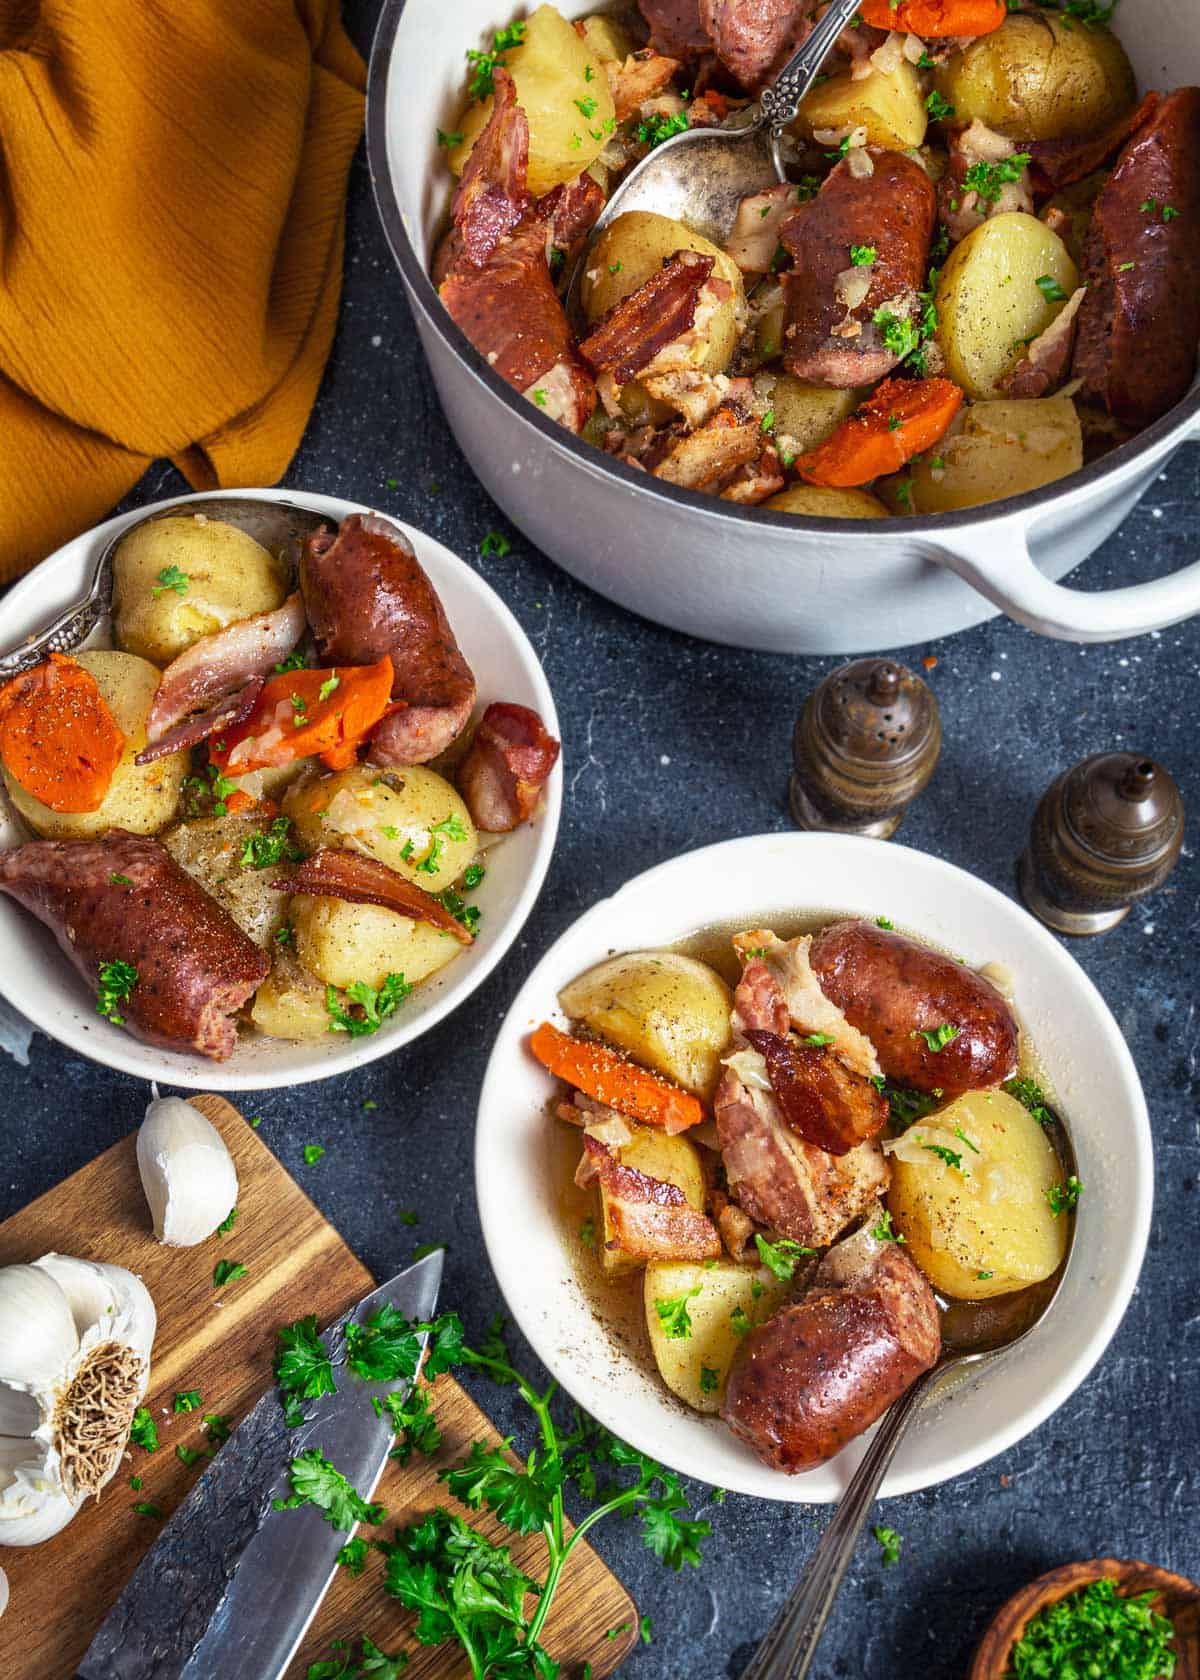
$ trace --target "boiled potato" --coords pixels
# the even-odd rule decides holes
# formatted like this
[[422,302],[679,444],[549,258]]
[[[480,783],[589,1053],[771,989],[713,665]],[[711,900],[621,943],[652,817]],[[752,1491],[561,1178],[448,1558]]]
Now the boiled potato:
[[558,1000],[567,1016],[584,1023],[592,1032],[701,1098],[710,1097],[720,1075],[720,1058],[729,1044],[732,997],[727,984],[707,965],[691,957],[668,951],[649,951],[614,957],[586,972],[563,989]]
[[[632,1141],[616,1149],[619,1162],[652,1178],[675,1185],[682,1191],[689,1205],[698,1211],[704,1211],[706,1191],[704,1171],[697,1148],[685,1136],[668,1134],[655,1127],[631,1124]],[[606,1273],[613,1275],[637,1269],[643,1262],[608,1244],[615,1239],[607,1192],[600,1186],[600,1199],[603,1233],[601,1260]]]
[[1065,396],[1037,399],[1009,400],[975,404],[963,410],[955,427],[936,447],[908,469],[911,504],[905,512],[932,513],[974,507],[1036,489],[1078,470],[1084,462],[1081,423],[1073,402]]
[[324,845],[343,846],[372,856],[432,893],[455,882],[476,856],[479,841],[465,803],[450,783],[424,765],[397,770],[383,770],[368,763],[291,784],[284,797],[281,808],[293,821],[304,845],[310,852]]
[[[163,667],[199,639],[237,620],[280,607],[287,593],[287,571],[273,555],[237,527],[199,514],[155,520],[138,526],[119,546],[114,557],[113,610],[117,646]],[[163,575],[171,578],[176,586],[163,585]]]
[[626,30],[612,17],[606,14],[595,14],[582,20],[583,39],[588,49],[597,61],[623,63],[636,49],[636,44]]
[[864,393],[856,390],[835,389],[808,384],[787,374],[764,374],[755,383],[756,393],[763,396],[774,416],[773,432],[777,443],[796,455],[817,448],[858,406]]
[[[904,1235],[912,1256],[936,1289],[953,1298],[975,1300],[1001,1295],[1042,1281],[1053,1274],[1065,1256],[1068,1220],[1053,1215],[1046,1194],[1065,1177],[1058,1157],[1040,1125],[1019,1101],[1000,1090],[966,1093],[939,1111],[929,1122],[914,1123],[891,1156],[892,1178],[887,1200],[895,1226]],[[935,1153],[928,1145],[954,1152],[961,1160],[961,1170]]]
[[754,357],[759,364],[777,361],[781,353],[786,322],[786,311],[782,286],[773,279],[762,283],[753,295],[752,304],[754,324]]
[[270,972],[258,989],[250,1010],[250,1020],[258,1030],[268,1036],[292,1040],[323,1038],[331,1029],[331,1018],[328,1012],[325,985],[301,967],[290,949],[277,947]]
[[[667,1387],[698,1412],[714,1414],[720,1411],[729,1370],[742,1339],[732,1317],[739,1308],[752,1327],[765,1322],[787,1296],[791,1284],[778,1280],[766,1267],[741,1265],[728,1259],[709,1264],[694,1262],[651,1262],[646,1268],[644,1283],[645,1314],[652,1350],[660,1373]],[[692,1328],[684,1335],[671,1337],[657,1303],[675,1304],[681,1296],[690,1296],[685,1307]],[[677,1314],[673,1322],[682,1328]]]
[[53,811],[26,792],[4,769],[4,782],[11,804],[37,835],[47,838],[77,840],[97,836],[115,825],[140,834],[155,834],[175,816],[190,758],[186,749],[139,768],[133,760],[146,744],[145,721],[161,675],[155,667],[134,654],[109,650],[85,650],[74,656],[80,666],[90,672],[116,724],[125,737],[125,746],[103,801],[94,812],[62,813]]
[[848,70],[833,75],[809,92],[801,104],[797,124],[798,131],[808,139],[817,131],[849,132],[865,126],[868,145],[902,151],[922,146],[929,121],[920,77],[914,65],[903,59],[891,72],[873,69],[864,77],[855,81]]
[[705,373],[722,373],[733,355],[745,317],[745,298],[741,273],[733,259],[715,245],[676,220],[649,211],[631,211],[617,217],[601,234],[592,250],[581,286],[581,299],[588,321],[594,322],[651,278],[674,253],[685,249],[714,257],[714,273],[727,281],[733,289],[733,296],[718,307],[710,320],[706,346],[697,364]]
[[934,75],[935,91],[955,106],[956,120],[966,125],[978,118],[990,128],[1018,141],[1047,140],[1088,135],[1102,130],[1132,107],[1136,96],[1135,76],[1120,40],[1107,29],[1090,29],[1052,12],[1012,13],[997,30],[952,53]]
[[888,518],[889,510],[877,497],[861,489],[811,486],[801,484],[793,486],[769,499],[761,505],[768,509],[808,517],[867,519]]
[[377,990],[389,974],[397,973],[414,986],[448,963],[464,949],[456,938],[425,923],[374,904],[358,904],[327,896],[296,895],[290,900],[286,918],[291,925],[299,964],[323,982],[343,989],[362,981]]
[[[522,43],[503,52],[504,62],[515,83],[517,102],[527,115],[529,129],[528,188],[537,197],[578,176],[602,152],[615,128],[615,110],[607,76],[589,45],[555,7],[543,3],[528,18]],[[492,113],[493,98],[467,108],[456,126],[464,140],[447,154],[454,175],[461,175],[476,139]]]
[[163,845],[181,867],[227,911],[233,921],[258,945],[270,949],[285,920],[288,897],[270,883],[289,873],[293,862],[286,853],[295,847],[289,842],[275,846],[276,861],[265,867],[254,867],[247,845],[257,836],[270,833],[271,819],[251,814],[234,814],[180,823],[163,835]]
[[[938,342],[945,359],[947,375],[975,399],[1000,397],[1000,382],[1024,356],[1027,342],[1040,335],[1055,319],[1078,284],[1078,272],[1062,240],[1034,216],[1010,212],[987,220],[961,241],[947,260],[937,288]],[[1052,302],[1038,279],[1059,292]]]

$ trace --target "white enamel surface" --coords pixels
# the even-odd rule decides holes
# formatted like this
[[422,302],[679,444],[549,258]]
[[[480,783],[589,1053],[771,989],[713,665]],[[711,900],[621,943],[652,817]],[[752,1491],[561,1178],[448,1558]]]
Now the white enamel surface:
[[[444,1018],[480,985],[508,950],[532,909],[550,861],[561,811],[562,762],[549,778],[538,817],[488,848],[486,877],[471,899],[482,911],[480,934],[473,946],[413,993],[376,1034],[352,1040],[342,1033],[296,1044],[242,1031],[235,1054],[226,1063],[146,1045],[99,1016],[83,982],[63,957],[49,932],[11,901],[0,899],[0,990],[34,1025],[85,1056],[144,1078],[193,1089],[242,1090],[279,1087],[333,1076],[400,1049]],[[560,734],[554,703],[539,662],[520,626],[496,593],[468,565],[427,535],[399,521],[442,600],[459,642],[478,679],[480,704],[500,699],[524,704],[538,711],[551,735]],[[96,557],[111,534],[153,510],[148,508],[109,522],[62,548],[11,589],[0,608],[0,647],[12,647],[82,595]],[[340,519],[371,509],[336,498],[265,490],[243,493],[298,502]],[[29,838],[0,801],[0,846],[15,845]],[[202,506],[207,497],[195,495],[176,504]]]
[[[1085,594],[1049,589],[1108,537],[1198,422],[1193,400],[1147,444],[1122,451],[1103,468],[1040,497],[1013,521],[993,512],[871,527],[863,522],[783,521],[771,515],[736,516],[713,500],[669,499],[649,486],[616,478],[596,452],[576,456],[514,395],[511,408],[468,370],[442,333],[441,306],[409,286],[416,322],[446,415],[474,471],[515,524],[577,579],[647,618],[710,640],[776,651],[821,654],[868,652],[926,641],[982,623],[1002,608],[1033,629],[1070,640],[1107,640],[1156,628],[1200,611],[1200,567],[1137,590]],[[445,212],[450,180],[435,142],[436,128],[453,129],[462,108],[465,48],[479,46],[513,11],[496,0],[460,0],[450,23],[439,0],[391,0],[382,13],[372,77],[369,146],[376,187],[393,245],[405,229],[424,267]],[[1193,0],[1122,0],[1117,23],[1143,89],[1200,82],[1200,13]],[[568,16],[595,9],[580,0],[561,0]]]
[[996,961],[1012,972],[1016,1010],[1037,1051],[1072,1135],[1084,1188],[1068,1272],[1054,1310],[1025,1342],[925,1410],[911,1427],[884,1484],[884,1494],[905,1494],[963,1473],[1009,1447],[1050,1415],[1086,1377],[1113,1335],[1133,1291],[1147,1240],[1152,1202],[1152,1155],[1147,1113],[1138,1078],[1118,1027],[1089,979],[1053,938],[1015,903],[960,869],[894,844],[822,834],[787,834],[745,838],[691,853],[638,877],[587,913],[550,949],[515,1000],[496,1041],[481,1096],[476,1143],[476,1187],[487,1250],[510,1310],[541,1359],[580,1404],[632,1444],[678,1470],[725,1488],[792,1502],[838,1499],[863,1452],[861,1441],[818,1470],[790,1478],[764,1468],[717,1420],[700,1418],[673,1401],[646,1364],[625,1352],[598,1323],[566,1257],[550,1176],[545,1104],[555,1084],[524,1048],[529,1033],[541,1019],[562,1019],[555,1000],[561,986],[610,953],[673,943],[713,920],[769,927],[773,914],[796,910],[890,916],[897,926],[962,955],[973,966]]

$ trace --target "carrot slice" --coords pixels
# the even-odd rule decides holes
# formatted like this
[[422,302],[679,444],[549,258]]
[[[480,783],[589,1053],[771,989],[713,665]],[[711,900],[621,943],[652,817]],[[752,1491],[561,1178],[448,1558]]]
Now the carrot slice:
[[252,712],[242,723],[209,742],[209,759],[223,773],[239,776],[255,770],[290,762],[299,757],[318,755],[329,769],[341,769],[353,763],[362,740],[392,708],[393,666],[387,655],[373,665],[294,670],[275,674],[264,685]]
[[701,1122],[705,1114],[698,1099],[601,1044],[576,1039],[545,1022],[534,1031],[529,1044],[533,1054],[549,1071],[589,1096],[623,1114],[649,1124],[661,1126],[667,1133],[678,1133]]
[[977,37],[993,32],[1001,25],[1008,13],[1007,0],[897,0],[862,0],[860,11],[863,21],[872,26],[887,30],[905,31],[924,38]]
[[21,788],[50,809],[60,813],[91,813],[102,805],[125,746],[125,737],[115,722],[92,674],[68,656],[52,652],[47,660],[6,683],[0,691],[0,759]]
[[796,458],[796,471],[809,484],[833,487],[857,487],[898,469],[912,458],[940,441],[963,402],[963,391],[946,378],[930,378],[922,380],[891,379],[882,383],[863,404],[816,449]]

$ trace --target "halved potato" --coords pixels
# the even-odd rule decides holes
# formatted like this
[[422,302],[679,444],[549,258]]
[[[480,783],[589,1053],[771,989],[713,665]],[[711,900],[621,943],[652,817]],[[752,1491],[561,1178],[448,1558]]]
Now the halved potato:
[[903,59],[892,71],[875,70],[855,81],[848,70],[830,76],[804,97],[796,124],[797,130],[808,139],[817,131],[850,131],[865,126],[869,145],[902,152],[922,146],[928,125],[928,115],[920,77],[914,65]]
[[756,391],[762,390],[774,414],[774,437],[797,455],[816,448],[857,408],[865,393],[854,389],[845,390],[811,385],[785,373],[774,376],[767,374],[756,380]]
[[[619,1162],[652,1178],[677,1186],[683,1193],[689,1205],[698,1211],[704,1211],[706,1192],[704,1171],[697,1148],[683,1135],[668,1135],[659,1128],[631,1124],[632,1140],[615,1151]],[[644,1263],[619,1249],[606,1246],[615,1238],[607,1192],[600,1186],[600,1201],[603,1236],[601,1262],[606,1273],[614,1275],[635,1270]]]
[[[778,1279],[764,1266],[741,1265],[729,1259],[706,1264],[702,1262],[653,1262],[645,1268],[644,1299],[647,1328],[656,1363],[666,1386],[698,1412],[714,1414],[720,1411],[729,1370],[746,1329],[764,1323],[789,1294],[791,1284]],[[690,1328],[682,1337],[668,1334],[672,1324],[682,1329],[682,1313],[670,1309],[683,1295]],[[657,1304],[665,1303],[666,1321]]]
[[732,996],[725,982],[707,965],[691,957],[668,951],[636,952],[606,960],[567,985],[558,998],[567,1016],[582,1022],[597,1035],[701,1098],[710,1097],[720,1075],[720,1058],[729,1042]]
[[291,783],[283,799],[282,810],[291,818],[304,845],[311,851],[324,845],[343,846],[375,858],[433,894],[454,883],[477,855],[478,837],[467,808],[455,787],[425,765],[385,770],[367,763]]
[[293,952],[285,947],[276,947],[270,972],[258,989],[250,1009],[250,1020],[258,1030],[268,1036],[291,1040],[321,1039],[331,1031],[331,1018],[327,1009],[325,984],[299,965]]
[[[597,158],[615,129],[615,111],[608,80],[599,61],[588,44],[554,6],[542,4],[528,17],[522,42],[501,55],[516,87],[516,100],[527,116],[529,129],[528,188],[537,197],[576,177]],[[454,175],[461,175],[475,141],[491,114],[493,98],[468,107],[456,125],[464,139],[447,154]]]
[[362,981],[377,990],[389,974],[397,973],[414,986],[454,959],[464,948],[452,935],[383,907],[324,896],[295,895],[289,902],[287,917],[294,930],[295,949],[300,964],[321,981],[343,989]]
[[[1078,470],[1084,464],[1081,421],[1071,398],[1061,397],[974,403],[962,410],[953,430],[908,470],[910,504],[904,512],[931,513],[974,507],[1036,489]],[[894,493],[895,480],[887,488]]]
[[780,493],[762,504],[765,508],[808,517],[867,519],[889,518],[889,509],[878,498],[866,491],[852,488],[836,488],[798,484]]
[[926,1122],[914,1123],[891,1156],[892,1176],[887,1201],[895,1226],[904,1235],[912,1256],[935,1287],[952,1298],[978,1301],[1020,1289],[1052,1276],[1066,1251],[1068,1219],[1054,1216],[1046,1193],[1064,1179],[1061,1164],[1043,1129],[1019,1101],[1000,1090],[964,1093]]

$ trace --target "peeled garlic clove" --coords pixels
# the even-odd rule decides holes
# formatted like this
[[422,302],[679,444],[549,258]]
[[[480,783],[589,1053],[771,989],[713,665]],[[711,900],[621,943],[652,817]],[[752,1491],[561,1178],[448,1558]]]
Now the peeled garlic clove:
[[72,1498],[67,1495],[58,1476],[50,1467],[48,1450],[42,1444],[26,1440],[16,1441],[0,1438],[0,1546],[25,1546],[38,1544],[61,1531],[71,1520],[82,1502],[82,1497]]
[[61,1288],[69,1303],[82,1346],[111,1336],[133,1348],[148,1365],[156,1326],[156,1310],[148,1291],[137,1275],[119,1266],[51,1253],[33,1262],[34,1266],[48,1273]]
[[14,1265],[0,1268],[0,1383],[21,1391],[56,1381],[78,1348],[79,1338],[69,1302],[58,1284],[44,1272],[31,1265]]
[[158,1240],[170,1246],[192,1246],[208,1238],[227,1217],[237,1200],[238,1184],[235,1167],[220,1134],[192,1105],[179,1098],[171,1097],[150,1102],[136,1142],[138,1167]]

